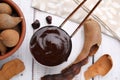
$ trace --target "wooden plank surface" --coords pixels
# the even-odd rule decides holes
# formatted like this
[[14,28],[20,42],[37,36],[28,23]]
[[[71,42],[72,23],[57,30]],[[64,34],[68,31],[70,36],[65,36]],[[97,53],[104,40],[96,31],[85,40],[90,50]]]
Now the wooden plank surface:
[[25,65],[25,71],[24,71],[20,74],[12,78],[11,80],[32,80],[32,56],[30,55],[29,48],[29,42],[30,38],[32,35],[33,31],[31,27],[31,23],[33,22],[33,17],[34,13],[33,12],[33,8],[31,8],[31,4],[32,0],[13,0],[21,9],[25,17],[26,23],[26,35],[24,40],[21,46],[15,53],[15,54],[8,58],[0,61],[0,66],[6,62],[11,60],[17,58],[21,59],[24,63]]
[[[47,16],[51,14],[46,13],[36,10],[35,9],[31,7],[31,4],[32,0],[13,0],[21,9],[22,10],[25,17],[26,23],[26,35],[22,45],[21,46],[15,53],[15,54],[10,57],[0,61],[0,67],[6,62],[11,60],[15,58],[17,58],[21,59],[24,63],[26,68],[25,71],[11,79],[12,80],[40,80],[41,77],[47,74],[53,74],[58,73],[63,69],[73,62],[77,56],[80,52],[83,46],[84,38],[84,32],[82,27],[72,39],[72,42],[73,46],[71,54],[67,62],[64,63],[58,66],[50,68],[42,65],[38,63],[34,60],[33,59],[30,52],[29,47],[29,42],[34,31],[33,30],[31,26],[32,22],[37,19],[40,20],[41,26],[43,26],[47,25],[45,18]],[[120,41],[118,41],[114,39],[103,34],[102,35],[102,43],[100,47],[100,48],[96,54],[94,58],[95,61],[94,62],[104,54],[110,54],[113,60],[113,67],[107,75],[103,77],[99,76],[95,77],[94,80],[120,80],[120,63],[119,65],[120,57]],[[86,65],[82,67],[80,74],[76,76],[73,80],[85,80],[84,77],[84,71],[86,71],[88,67],[92,64],[92,57],[89,58],[89,63]],[[69,21],[64,25],[63,29],[67,31],[70,35],[78,25],[78,24]],[[58,16],[51,15],[53,18],[53,25],[59,26],[62,22],[64,19],[57,17]]]

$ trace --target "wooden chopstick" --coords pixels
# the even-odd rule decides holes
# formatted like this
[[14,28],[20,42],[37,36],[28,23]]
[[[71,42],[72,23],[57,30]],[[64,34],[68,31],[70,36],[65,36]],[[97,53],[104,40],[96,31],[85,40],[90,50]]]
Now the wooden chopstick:
[[59,27],[62,27],[71,16],[83,5],[87,0],[85,0],[81,2],[78,6],[79,7],[76,7],[74,11],[65,19]]
[[85,21],[92,13],[100,3],[102,0],[99,0],[96,4],[88,14],[80,24],[77,28],[72,34],[70,37],[72,38],[77,31],[78,31],[81,26]]

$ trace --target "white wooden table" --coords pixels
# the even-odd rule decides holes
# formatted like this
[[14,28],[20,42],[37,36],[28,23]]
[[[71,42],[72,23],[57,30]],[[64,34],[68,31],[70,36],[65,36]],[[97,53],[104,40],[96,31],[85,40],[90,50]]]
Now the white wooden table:
[[[35,19],[36,19],[40,20],[41,24],[41,26],[43,26],[47,25],[46,20],[45,22],[45,17],[51,14],[46,13],[36,10],[35,9],[31,7],[31,4],[32,0],[13,0],[21,9],[25,17],[26,23],[26,35],[24,40],[21,46],[15,53],[15,54],[10,57],[0,61],[0,66],[6,62],[11,60],[15,58],[19,58],[20,59],[24,62],[25,66],[25,71],[24,71],[20,74],[12,78],[11,80],[40,80],[41,77],[47,74],[59,73],[61,70],[74,61],[74,60],[80,52],[82,48],[84,39],[84,35],[83,28],[80,29],[77,33],[72,39],[73,48],[70,56],[67,62],[64,63],[58,66],[50,68],[39,64],[34,60],[33,59],[30,53],[29,48],[29,42],[34,31],[33,30],[31,26],[31,25]],[[100,76],[95,77],[94,80],[120,80],[120,48],[120,41],[117,41],[117,40],[103,34],[102,35],[102,43],[98,51],[95,55],[94,58],[94,62],[100,57],[104,54],[110,54],[113,60],[113,66],[109,73],[105,76],[104,77]],[[72,80],[84,80],[84,72],[92,63],[93,57],[90,57],[89,59],[89,63],[82,67],[80,74],[79,74]],[[78,24],[71,22],[68,21],[65,25],[64,28],[70,35],[72,32]],[[53,18],[53,25],[60,25],[60,24],[64,19],[51,15]]]

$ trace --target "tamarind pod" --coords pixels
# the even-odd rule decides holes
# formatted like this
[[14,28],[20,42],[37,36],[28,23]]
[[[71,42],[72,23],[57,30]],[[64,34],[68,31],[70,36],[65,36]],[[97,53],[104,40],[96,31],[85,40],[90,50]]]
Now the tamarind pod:
[[85,21],[84,26],[84,35],[85,39],[82,51],[81,51],[80,55],[79,55],[74,63],[77,63],[81,61],[87,57],[90,56],[94,55],[97,51],[98,50],[101,43],[101,29],[98,23],[92,19],[89,19]]
[[14,27],[22,21],[22,17],[14,17],[7,14],[0,14],[0,30],[9,29]]
[[71,80],[78,74],[79,74],[80,71],[82,66],[86,64],[88,60],[88,58],[87,58],[82,61],[78,63],[74,64],[71,65],[63,70],[62,70],[60,74],[46,75],[40,79],[43,80]]

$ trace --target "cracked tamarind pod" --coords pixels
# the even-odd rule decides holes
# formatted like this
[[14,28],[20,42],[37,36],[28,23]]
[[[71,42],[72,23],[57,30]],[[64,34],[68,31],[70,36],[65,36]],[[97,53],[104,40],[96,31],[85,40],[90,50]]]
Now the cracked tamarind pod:
[[101,39],[102,41],[101,36],[101,29],[99,25],[96,21],[92,19],[89,19],[85,21],[84,24],[84,36],[85,38],[83,48],[80,54],[77,58],[75,62],[73,63],[77,63],[81,61],[87,57],[89,56],[93,56],[97,51],[98,50],[101,43]]
[[85,77],[85,80],[90,80],[90,78],[92,78],[98,75],[100,75],[104,76],[109,72],[113,65],[113,63],[110,55],[106,54],[104,55],[97,60],[93,65],[89,67],[87,71],[84,73]]
[[17,25],[22,21],[22,17],[14,17],[7,14],[0,14],[0,30],[9,29],[15,27]]
[[9,80],[14,76],[18,74],[24,70],[25,68],[24,64],[21,60],[17,59],[15,59],[13,60],[8,62],[4,64],[1,70],[0,71],[0,80]]

